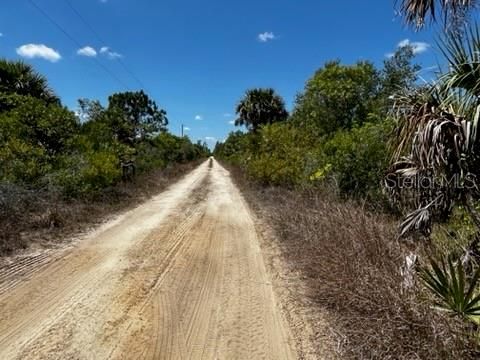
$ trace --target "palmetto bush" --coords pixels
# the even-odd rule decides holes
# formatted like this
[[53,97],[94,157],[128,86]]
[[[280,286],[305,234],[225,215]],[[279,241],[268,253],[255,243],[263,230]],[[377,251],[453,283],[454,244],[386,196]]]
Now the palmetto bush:
[[435,84],[397,98],[395,109],[398,125],[393,161],[386,182],[386,187],[393,199],[409,213],[401,228],[402,235],[414,230],[419,230],[429,236],[433,222],[446,220],[450,217],[455,205],[461,205],[468,209],[474,223],[480,228],[480,218],[474,207],[480,196],[479,180],[480,174],[480,102],[478,96],[480,92],[480,36],[478,30],[468,32],[461,40],[453,32],[441,41],[441,47],[449,66],[449,71],[440,76]]
[[480,268],[479,266],[471,277],[468,275],[461,261],[454,263],[450,256],[446,259],[442,258],[439,262],[430,258],[430,267],[421,268],[420,275],[428,289],[432,292],[436,299],[435,304],[438,308],[471,321],[475,321],[480,314],[480,295],[479,290]]

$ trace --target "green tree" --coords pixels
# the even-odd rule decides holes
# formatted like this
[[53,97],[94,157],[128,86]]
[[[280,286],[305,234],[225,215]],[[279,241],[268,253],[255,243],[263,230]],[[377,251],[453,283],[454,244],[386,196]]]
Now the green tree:
[[339,61],[326,62],[324,67],[318,70],[312,78],[307,82],[304,92],[297,97],[294,111],[291,119],[300,126],[313,128],[321,135],[330,134],[341,129],[349,129],[355,124],[359,125],[368,120],[368,115],[375,109],[377,97],[379,93],[380,75],[371,62],[360,62],[351,66],[342,65]]
[[[367,123],[360,127],[356,127],[348,131],[337,131],[334,136],[325,143],[320,146],[320,162],[321,166],[318,172],[320,180],[324,178],[329,180],[333,180],[341,195],[346,195],[360,197],[367,197],[378,201],[381,197],[381,184],[385,170],[388,166],[389,157],[388,140],[392,133],[393,123],[387,120],[377,123]],[[316,174],[312,175],[312,180],[316,180]]]
[[275,122],[285,121],[288,117],[288,113],[285,108],[285,102],[280,96],[276,94],[275,90],[270,88],[265,89],[259,88],[247,90],[236,109],[237,118],[235,122],[236,127],[244,125],[251,131],[256,132],[260,126],[274,123]]
[[214,151],[214,156],[218,157],[236,165],[243,165],[248,157],[248,155],[252,150],[252,145],[253,143],[251,138],[253,134],[240,131],[236,131],[230,133],[226,140],[222,143],[217,141]]
[[[315,148],[315,144],[318,140],[310,133],[304,129],[300,128],[289,122],[277,123],[262,127],[257,134],[248,134],[251,140],[250,144],[254,146],[248,155],[248,160],[246,165],[246,169],[249,175],[255,179],[267,184],[281,185],[292,187],[298,185],[302,185],[306,183],[312,170],[311,168],[316,162],[314,156]],[[258,135],[253,139],[251,139],[253,135]]]
[[0,113],[0,116],[3,120],[0,127],[1,131],[0,137],[5,141],[15,137],[28,142],[35,146],[43,148],[48,154],[52,156],[64,151],[70,140],[78,131],[79,126],[77,117],[69,110],[56,104],[47,104],[42,100],[28,96],[11,95],[3,96],[0,93],[0,103],[4,103],[8,102],[10,110]]
[[[134,129],[125,119],[124,114],[117,108],[111,108],[107,109],[102,106],[99,101],[94,101],[86,99],[79,99],[80,115],[82,122],[82,134],[88,137],[92,147],[98,150],[115,143],[115,147],[122,153],[118,153],[118,157],[122,157],[126,154],[133,153],[133,143],[120,140],[124,139],[128,139]],[[121,146],[117,146],[117,142]]]
[[165,110],[159,108],[155,101],[151,99],[142,91],[137,92],[132,92],[116,93],[109,97],[109,103],[108,110],[112,118],[116,118],[117,123],[115,125],[118,131],[118,138],[121,142],[131,144],[140,141],[161,131],[165,131],[168,121]]
[[404,91],[414,88],[416,83],[421,66],[412,62],[415,56],[413,47],[409,45],[399,47],[392,55],[391,57],[384,61],[384,67],[381,73],[382,77],[382,91],[385,97],[388,98]]
[[[0,93],[7,94],[14,94],[33,97],[42,100],[48,104],[54,104],[59,105],[60,101],[48,84],[46,78],[35,71],[32,66],[20,61],[11,61],[3,59],[0,59]],[[0,102],[0,111],[5,110],[5,109]]]

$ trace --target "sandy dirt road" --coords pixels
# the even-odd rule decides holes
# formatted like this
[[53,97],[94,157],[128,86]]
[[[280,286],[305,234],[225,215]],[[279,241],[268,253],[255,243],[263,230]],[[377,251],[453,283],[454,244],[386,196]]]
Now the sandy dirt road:
[[214,161],[210,167],[208,161],[155,198],[107,223],[67,249],[25,257],[0,268],[0,359],[295,359],[288,327],[277,309],[271,284],[265,268],[251,215],[237,188],[233,184],[227,171]]

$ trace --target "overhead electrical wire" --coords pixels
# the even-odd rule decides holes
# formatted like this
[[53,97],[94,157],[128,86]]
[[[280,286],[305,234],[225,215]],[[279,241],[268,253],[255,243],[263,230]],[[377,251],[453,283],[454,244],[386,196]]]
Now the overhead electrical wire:
[[[43,9],[36,3],[32,0],[27,1],[39,12],[51,23],[60,31],[72,42],[80,49],[84,46],[79,42],[67,31],[57,22]],[[129,90],[129,86],[107,67],[96,58],[91,58],[97,65],[117,82],[122,86]]]
[[[104,41],[104,40],[94,28],[79,11],[75,8],[70,0],[65,0],[66,3],[72,11],[80,20],[91,32],[102,45],[104,46],[108,43]],[[139,84],[141,88],[145,89],[145,85],[143,83],[135,74],[125,63],[122,58],[118,58],[117,60],[126,72]]]

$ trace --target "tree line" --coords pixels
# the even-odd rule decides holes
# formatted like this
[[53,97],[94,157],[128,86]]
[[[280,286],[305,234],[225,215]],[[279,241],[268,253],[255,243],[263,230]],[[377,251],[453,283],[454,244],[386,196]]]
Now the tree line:
[[4,184],[15,184],[31,189],[44,189],[61,192],[65,197],[76,197],[94,194],[123,180],[131,180],[133,175],[148,172],[152,170],[205,157],[210,153],[205,143],[193,143],[186,137],[178,137],[167,132],[168,119],[166,111],[162,109],[144,91],[114,93],[108,99],[108,103],[105,107],[98,100],[79,99],[79,111],[75,113],[63,105],[60,99],[49,86],[46,78],[35,71],[32,66],[23,62],[0,59],[0,182]]
[[399,237],[417,241],[416,251],[424,257],[419,263],[409,258],[411,271],[416,271],[437,306],[474,327],[466,332],[478,338],[477,326],[480,319],[480,113],[480,33],[477,25],[469,23],[470,13],[476,6],[476,1],[443,1],[399,0],[401,13],[408,24],[420,29],[441,19],[443,26],[438,43],[444,66],[430,83],[419,83],[418,74],[421,69],[415,62],[413,48],[403,45],[379,68],[369,61],[360,61],[352,65],[346,65],[337,60],[327,62],[313,74],[295,100],[291,113],[287,114],[284,99],[272,89],[249,89],[238,103],[236,125],[245,125],[246,131],[233,131],[225,141],[216,144],[214,154],[226,162],[242,167],[250,178],[264,185],[303,189],[333,190],[341,198],[358,199],[377,210],[401,217]]
[[378,69],[371,62],[360,61],[352,65],[344,65],[338,60],[329,61],[323,66],[307,81],[304,90],[297,96],[291,115],[286,111],[284,99],[272,89],[249,89],[238,103],[236,111],[237,116],[236,125],[246,125],[247,132],[235,131],[223,143],[217,143],[214,152],[218,157],[244,167],[251,177],[265,184],[282,185],[293,187],[309,187],[320,186],[326,182],[334,184],[340,195],[358,197],[381,197],[381,181],[389,160],[388,140],[393,130],[393,119],[388,115],[394,100],[393,95],[415,86],[420,66],[414,63],[414,53],[411,46],[399,47],[392,57],[385,60],[382,68]]

